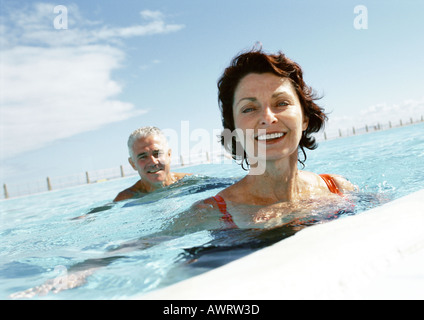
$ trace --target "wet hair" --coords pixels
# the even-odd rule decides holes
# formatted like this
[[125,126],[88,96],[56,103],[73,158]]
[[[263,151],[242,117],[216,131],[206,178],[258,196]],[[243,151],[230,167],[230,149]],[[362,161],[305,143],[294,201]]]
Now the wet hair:
[[166,150],[167,148],[168,150],[168,145],[166,137],[162,131],[158,128],[153,126],[146,126],[135,130],[130,135],[127,142],[129,154],[132,159],[133,157],[133,146],[135,142],[136,141],[141,138],[146,138],[150,136],[157,136],[161,138],[164,142]]
[[[263,53],[262,49],[254,49],[240,54],[233,59],[230,66],[225,69],[221,77],[218,81],[218,101],[221,112],[222,122],[224,129],[223,133],[229,131],[233,132],[235,128],[233,112],[234,95],[238,85],[243,78],[249,74],[254,73],[258,74],[271,73],[283,78],[289,79],[293,86],[300,102],[304,114],[309,120],[308,128],[303,133],[298,147],[303,154],[303,160],[298,160],[303,166],[306,159],[306,154],[304,148],[312,150],[316,148],[317,144],[315,139],[311,134],[319,131],[324,126],[324,122],[328,119],[323,109],[313,101],[320,99],[312,88],[306,85],[303,79],[303,73],[301,67],[296,63],[288,58],[281,52],[274,54]],[[224,133],[221,137],[221,144],[231,153],[234,160],[241,160],[241,166],[248,171],[249,165],[245,151],[239,152],[240,149],[234,135],[230,140],[224,138]],[[246,162],[247,168],[243,167]]]

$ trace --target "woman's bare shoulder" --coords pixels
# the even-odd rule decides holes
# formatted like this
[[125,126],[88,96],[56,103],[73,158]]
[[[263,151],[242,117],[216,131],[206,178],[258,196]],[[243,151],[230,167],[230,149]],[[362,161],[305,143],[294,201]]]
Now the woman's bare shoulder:
[[336,174],[329,174],[333,179],[340,191],[344,193],[346,192],[350,192],[357,191],[359,190],[358,186],[355,185],[346,178],[344,176]]
[[[196,202],[192,205],[192,209],[194,209],[208,211],[216,210],[219,211],[219,208],[217,200],[212,196],[210,197]],[[217,193],[215,197],[217,196],[221,197],[225,201],[232,200],[232,196],[234,187],[233,185],[231,186],[226,188]]]
[[192,205],[192,209],[199,210],[213,210],[218,208],[217,202],[212,198],[214,197],[208,197],[210,198],[203,199],[196,202]]
[[[344,176],[336,174],[328,174],[332,179],[338,188],[342,193],[355,191],[359,190],[357,186],[353,184],[347,179]],[[303,178],[310,184],[315,185],[315,184],[320,185],[327,187],[323,182],[323,181],[320,175],[312,172],[302,171],[301,170]]]

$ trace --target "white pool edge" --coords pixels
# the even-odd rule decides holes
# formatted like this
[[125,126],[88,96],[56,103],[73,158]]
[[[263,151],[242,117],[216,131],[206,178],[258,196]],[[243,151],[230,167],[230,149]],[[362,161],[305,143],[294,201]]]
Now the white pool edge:
[[136,299],[159,300],[259,299],[424,299],[424,189],[363,213],[304,229],[293,236],[238,260],[211,271],[150,293],[137,296]]

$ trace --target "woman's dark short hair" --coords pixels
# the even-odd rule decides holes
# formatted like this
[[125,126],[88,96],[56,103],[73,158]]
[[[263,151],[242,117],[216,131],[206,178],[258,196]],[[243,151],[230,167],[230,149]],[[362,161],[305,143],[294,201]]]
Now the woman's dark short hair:
[[[246,52],[235,57],[232,61],[230,66],[226,68],[218,83],[218,97],[224,131],[229,131],[233,132],[235,128],[233,113],[234,94],[237,87],[241,80],[247,75],[253,73],[261,74],[266,73],[272,73],[280,77],[289,79],[294,87],[303,110],[305,116],[309,118],[308,128],[303,133],[299,145],[299,147],[303,154],[304,159],[299,161],[303,166],[306,159],[305,147],[312,150],[317,147],[316,140],[311,134],[319,131],[323,126],[327,118],[323,108],[319,107],[314,101],[320,99],[311,87],[307,86],[303,79],[302,69],[299,65],[288,58],[281,52],[274,54],[266,54],[260,49]],[[222,144],[232,155],[233,159],[237,160],[241,160],[241,164],[244,169],[244,162],[249,166],[245,152],[242,154],[237,154],[237,150],[240,150],[234,137],[229,141],[225,141],[223,134],[220,139]]]

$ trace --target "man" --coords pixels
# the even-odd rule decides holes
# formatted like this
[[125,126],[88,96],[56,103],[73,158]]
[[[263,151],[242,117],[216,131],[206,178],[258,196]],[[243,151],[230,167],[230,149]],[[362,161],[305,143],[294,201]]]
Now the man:
[[170,171],[171,157],[171,150],[168,146],[167,139],[160,129],[153,127],[143,127],[134,131],[130,136],[128,140],[128,148],[130,157],[128,159],[131,165],[139,174],[141,179],[137,181],[134,185],[120,192],[113,201],[115,202],[120,201],[136,197],[156,190],[172,184],[187,175],[186,173],[175,173]]

